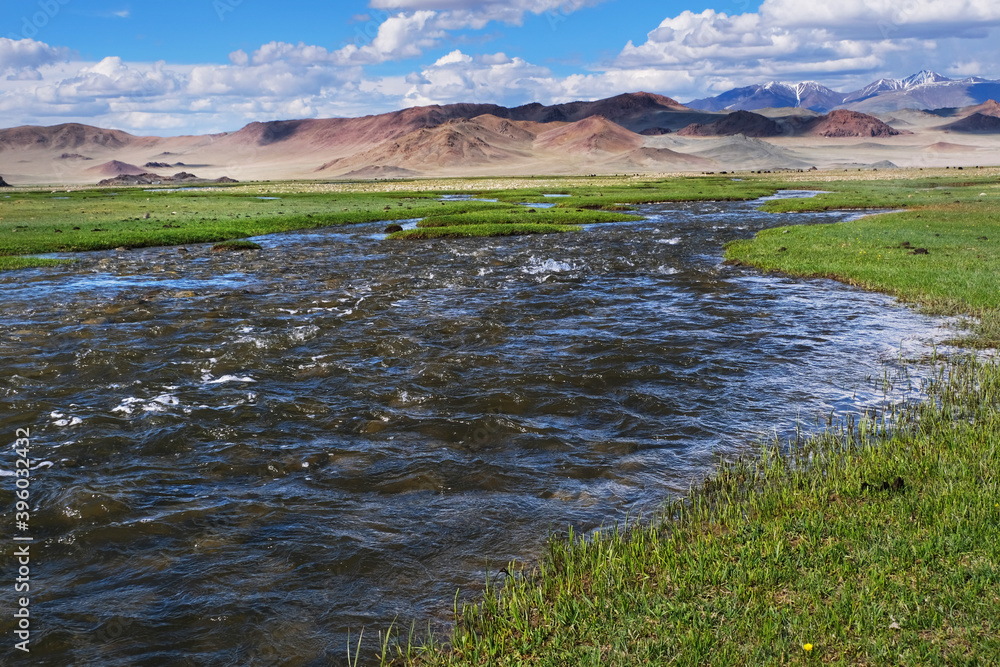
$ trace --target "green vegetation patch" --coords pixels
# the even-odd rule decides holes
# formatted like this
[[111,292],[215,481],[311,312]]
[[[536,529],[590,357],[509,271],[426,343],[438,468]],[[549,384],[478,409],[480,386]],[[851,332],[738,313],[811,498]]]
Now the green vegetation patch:
[[955,206],[951,208],[928,209],[867,217],[853,222],[772,229],[760,232],[753,241],[737,241],[726,246],[727,257],[766,270],[781,271],[796,275],[832,278],[863,287],[888,292],[908,301],[922,304],[935,312],[950,313],[1000,307],[1000,210],[995,206]]
[[669,507],[667,520],[601,532],[590,537],[553,538],[536,569],[518,570],[487,589],[480,604],[463,607],[449,644],[419,647],[386,644],[383,662],[430,665],[614,665],[861,664],[906,665],[991,664],[1000,648],[1000,367],[969,359],[948,366],[929,389],[930,401],[898,413],[894,425],[864,419],[786,448],[769,445],[758,458],[726,463],[688,498]]
[[337,225],[420,218],[446,210],[463,213],[493,208],[499,205],[485,202],[440,202],[434,193],[383,192],[369,193],[283,192],[277,198],[261,185],[259,190],[208,189],[191,191],[145,190],[138,188],[75,191],[63,193],[18,192],[0,200],[0,257],[57,252],[69,252],[217,242],[277,232]]
[[835,191],[812,199],[778,200],[765,203],[764,210],[796,211],[875,207],[907,209],[901,212],[866,217],[859,220],[832,224],[786,227],[761,231],[753,240],[732,242],[726,246],[727,260],[770,271],[778,271],[798,276],[831,278],[868,289],[889,293],[935,314],[970,314],[976,318],[972,325],[977,337],[964,344],[980,347],[1000,346],[1000,200],[1000,187],[995,178],[971,182],[964,176],[906,181],[879,181],[826,184]]
[[47,258],[29,257],[4,257],[0,256],[0,271],[31,268],[49,267],[69,263],[67,260],[63,260]]
[[245,240],[234,240],[215,244],[212,248],[213,251],[238,251],[261,250],[262,246],[254,242]]
[[468,225],[505,225],[512,224],[575,225],[615,222],[638,221],[644,219],[639,216],[599,211],[553,208],[536,208],[525,206],[513,206],[507,208],[465,213],[431,216],[419,222],[417,226],[422,228],[441,227],[450,227]]
[[917,172],[909,172],[911,178],[899,178],[888,180],[822,181],[802,181],[794,183],[796,189],[825,191],[813,198],[805,199],[780,199],[767,202],[760,209],[770,212],[818,211],[854,209],[909,209],[977,202],[988,203],[1000,200],[1000,187],[995,176],[977,175],[974,170],[965,175],[926,177]]
[[[738,178],[727,176],[693,176],[664,179],[639,179],[622,183],[586,185],[567,188],[552,188],[522,189],[479,193],[503,201],[517,203],[551,201],[558,209],[630,210],[637,205],[667,202],[692,201],[738,201],[751,200],[774,194],[781,187],[778,181],[769,181],[757,178]],[[548,197],[544,195],[567,195],[571,196]]]

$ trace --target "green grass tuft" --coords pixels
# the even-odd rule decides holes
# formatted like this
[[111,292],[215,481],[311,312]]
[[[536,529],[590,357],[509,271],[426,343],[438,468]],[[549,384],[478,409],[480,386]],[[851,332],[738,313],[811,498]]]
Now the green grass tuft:
[[243,240],[235,240],[218,243],[212,246],[212,251],[236,251],[261,250],[262,246],[254,242]]
[[71,263],[69,260],[64,260],[48,258],[28,257],[21,256],[9,257],[0,256],[0,271],[13,270],[28,268],[38,268],[49,267]]

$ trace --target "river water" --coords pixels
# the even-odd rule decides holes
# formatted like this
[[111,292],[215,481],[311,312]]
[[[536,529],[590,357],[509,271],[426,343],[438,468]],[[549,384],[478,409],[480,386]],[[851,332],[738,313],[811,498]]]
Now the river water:
[[[11,443],[17,428],[31,429],[32,665],[325,665],[346,660],[347,631],[373,641],[391,622],[446,623],[458,588],[473,596],[489,571],[537,553],[547,535],[573,525],[583,532],[638,512],[652,513],[667,494],[682,493],[721,456],[750,451],[760,435],[792,433],[798,422],[812,429],[821,417],[878,404],[884,393],[869,380],[901,355],[919,355],[940,325],[882,297],[826,281],[799,281],[721,265],[721,244],[772,225],[841,220],[848,214],[764,214],[751,203],[708,203],[644,206],[647,221],[593,226],[581,233],[531,237],[413,242],[386,242],[378,224],[262,236],[260,253],[214,253],[204,246],[87,254],[70,267],[0,273],[0,430]],[[14,456],[7,447],[0,478],[3,534],[14,532]],[[2,630],[10,643],[10,613],[3,612]],[[12,609],[13,575],[2,607]]]

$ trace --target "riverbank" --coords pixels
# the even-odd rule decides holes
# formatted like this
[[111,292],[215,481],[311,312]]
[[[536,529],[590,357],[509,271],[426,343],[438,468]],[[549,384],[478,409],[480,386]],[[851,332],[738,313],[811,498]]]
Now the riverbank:
[[[986,664],[1000,652],[995,618],[1000,617],[1000,483],[1000,369],[995,362],[956,357],[941,363],[922,404],[900,407],[888,419],[852,421],[801,442],[768,444],[756,459],[722,463],[704,485],[667,508],[665,519],[578,538],[554,539],[536,568],[517,569],[499,585],[488,589],[479,605],[464,607],[448,643],[419,648],[386,645],[383,662],[438,665],[689,664]],[[832,278],[895,295],[929,312],[972,315],[973,336],[959,342],[974,347],[995,347],[1000,292],[997,288],[1000,217],[997,184],[980,180],[827,183],[830,193],[811,200],[783,200],[767,203],[769,210],[826,210],[832,208],[906,208],[911,210],[844,223],[773,229],[727,247],[729,261],[793,275]],[[816,182],[799,182],[796,187],[820,189]]]
[[[830,183],[827,192],[810,199],[768,201],[763,208],[770,212],[817,211],[840,209],[902,209],[838,224],[778,228],[762,231],[752,240],[734,241],[726,246],[727,261],[767,271],[812,278],[829,278],[871,290],[888,293],[931,314],[972,316],[968,323],[973,335],[960,341],[963,346],[982,348],[1000,347],[1000,280],[1000,180],[972,178],[959,177]],[[809,187],[821,188],[823,184],[811,183]]]
[[898,412],[895,422],[862,420],[785,448],[769,444],[757,459],[723,463],[705,485],[668,508],[668,520],[579,538],[553,540],[537,569],[519,572],[503,586],[488,590],[480,606],[464,608],[450,643],[394,660],[399,664],[596,665],[671,664],[989,664],[1000,651],[996,620],[1000,615],[1000,491],[997,472],[1000,461],[1000,368],[966,359],[944,367],[928,389],[929,401]]

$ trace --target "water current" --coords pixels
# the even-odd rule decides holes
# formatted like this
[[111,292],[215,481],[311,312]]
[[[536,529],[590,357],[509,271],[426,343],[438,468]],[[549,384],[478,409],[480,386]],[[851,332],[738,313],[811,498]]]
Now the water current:
[[[391,623],[446,624],[459,587],[465,600],[507,560],[533,558],[550,532],[593,529],[638,512],[652,513],[667,495],[682,493],[721,457],[752,451],[758,437],[814,428],[823,417],[875,406],[884,394],[870,379],[903,356],[917,355],[939,331],[937,323],[879,296],[827,281],[795,280],[722,265],[722,243],[774,225],[842,220],[848,213],[767,215],[750,203],[704,203],[643,206],[646,221],[592,226],[578,234],[417,242],[387,242],[376,224],[261,236],[262,252],[218,253],[204,246],[93,253],[66,267],[0,273],[0,432],[12,443],[16,428],[31,429],[32,665],[325,665],[346,660],[347,633],[373,641]],[[4,535],[14,527],[14,456],[5,445],[0,481]],[[4,584],[2,636],[11,638],[12,585]]]

